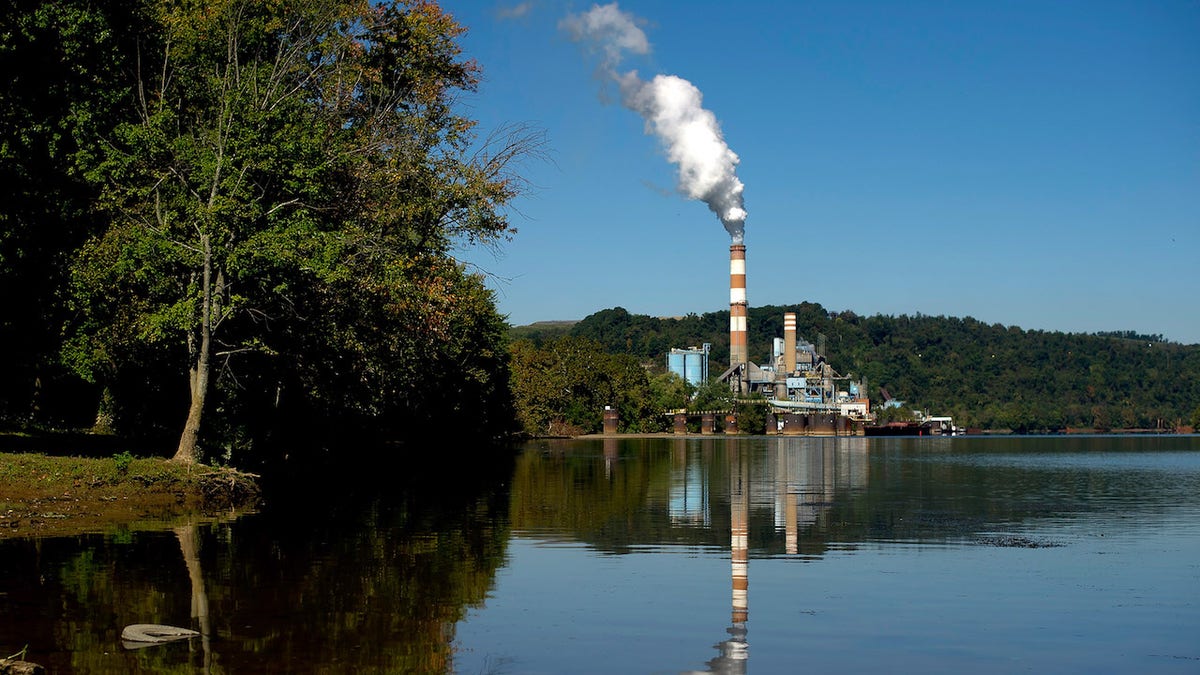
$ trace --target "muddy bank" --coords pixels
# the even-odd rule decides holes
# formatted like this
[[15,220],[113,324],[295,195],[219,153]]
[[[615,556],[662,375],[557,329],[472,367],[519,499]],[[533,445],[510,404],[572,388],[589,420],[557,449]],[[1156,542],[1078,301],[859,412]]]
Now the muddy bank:
[[199,465],[185,466],[159,459],[134,458],[124,453],[105,459],[27,454],[0,453],[0,538],[58,536],[96,532],[107,532],[130,527],[149,527],[156,523],[166,525],[184,518],[211,519],[226,517],[255,509],[258,505],[261,493],[257,476],[230,469]]

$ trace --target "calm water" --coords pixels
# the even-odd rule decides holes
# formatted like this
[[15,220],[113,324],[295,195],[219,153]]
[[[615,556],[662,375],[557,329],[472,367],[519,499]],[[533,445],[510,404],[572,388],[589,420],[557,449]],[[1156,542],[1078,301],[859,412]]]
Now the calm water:
[[[37,540],[0,540],[0,658],[29,645],[28,657],[57,673],[193,672],[722,673],[845,672],[1200,672],[1200,437],[832,439],[718,438],[536,442],[490,475],[399,483],[385,494],[349,494],[318,486],[272,500],[261,512],[220,524],[173,523],[168,529]],[[120,630],[130,623],[164,623],[201,629],[207,638],[135,650],[121,646]]]

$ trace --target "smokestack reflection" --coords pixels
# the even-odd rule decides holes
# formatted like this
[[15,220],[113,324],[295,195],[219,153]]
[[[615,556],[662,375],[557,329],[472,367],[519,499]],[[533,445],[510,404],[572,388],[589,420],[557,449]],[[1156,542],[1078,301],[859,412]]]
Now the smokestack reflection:
[[732,621],[734,625],[748,621],[748,568],[749,546],[748,540],[749,492],[747,459],[740,449],[735,448],[730,450],[730,506],[731,540],[732,606]]
[[741,675],[747,672],[748,656],[748,581],[750,496],[749,459],[744,451],[732,444],[729,451],[730,533],[732,591],[731,626],[725,630],[731,637],[716,646],[720,654],[706,664],[711,672]]
[[[858,493],[867,487],[869,465],[868,442],[866,438],[789,438],[768,439],[766,448],[736,438],[725,441],[729,496],[731,585],[731,624],[726,630],[729,637],[715,646],[720,654],[706,663],[709,673],[747,673],[749,652],[748,639],[749,542],[751,506],[773,515],[776,534],[782,529],[785,553],[789,555],[802,555],[805,549],[820,556],[826,542],[822,516],[833,507],[835,495]],[[709,450],[709,446],[677,439],[673,443],[669,509],[673,523],[706,526],[717,519],[707,515],[720,503],[719,496],[726,486],[710,460],[721,458],[719,450]],[[767,540],[767,549],[777,544]],[[801,528],[809,535],[802,540]]]

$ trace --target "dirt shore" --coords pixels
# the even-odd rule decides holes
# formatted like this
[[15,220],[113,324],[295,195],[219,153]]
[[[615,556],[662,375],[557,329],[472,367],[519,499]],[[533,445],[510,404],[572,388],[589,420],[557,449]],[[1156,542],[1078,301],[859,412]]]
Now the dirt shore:
[[136,458],[123,454],[104,459],[44,455],[33,453],[0,453],[0,538],[63,536],[95,532],[106,532],[158,522],[164,524],[184,518],[210,519],[255,509],[261,494],[256,476],[231,469],[197,465],[187,466],[160,459]]

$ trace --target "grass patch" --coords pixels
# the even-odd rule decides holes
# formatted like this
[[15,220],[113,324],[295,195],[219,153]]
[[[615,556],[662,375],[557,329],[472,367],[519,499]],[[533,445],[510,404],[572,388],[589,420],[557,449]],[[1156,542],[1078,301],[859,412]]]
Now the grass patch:
[[173,484],[199,484],[202,478],[217,473],[239,474],[231,469],[220,469],[199,464],[190,466],[156,458],[136,458],[125,452],[110,458],[63,457],[20,453],[0,453],[0,480],[11,487],[40,487],[52,491],[59,488],[67,489],[80,486],[80,482],[90,486],[130,483],[144,486],[164,483]]
[[201,514],[234,508],[249,508],[258,505],[260,494],[257,476],[227,468],[181,464],[158,458],[137,458],[125,451],[108,458],[53,456],[35,453],[0,453],[0,537],[69,533],[72,527],[89,530],[132,522],[149,517],[158,518],[187,514]]

